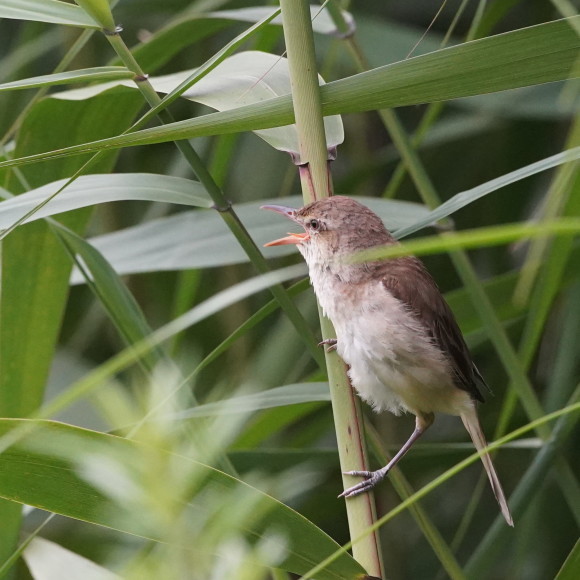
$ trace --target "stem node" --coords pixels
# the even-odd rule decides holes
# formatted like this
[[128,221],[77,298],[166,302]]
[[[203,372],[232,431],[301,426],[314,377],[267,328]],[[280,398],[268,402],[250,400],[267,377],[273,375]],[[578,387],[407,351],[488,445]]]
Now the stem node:
[[230,211],[232,207],[232,205],[231,201],[227,200],[222,200],[226,202],[226,206],[220,206],[216,204],[214,204],[210,207],[220,213],[226,213]]
[[108,29],[103,27],[102,31],[105,36],[118,36],[123,30],[123,29],[122,25],[116,25],[113,30]]

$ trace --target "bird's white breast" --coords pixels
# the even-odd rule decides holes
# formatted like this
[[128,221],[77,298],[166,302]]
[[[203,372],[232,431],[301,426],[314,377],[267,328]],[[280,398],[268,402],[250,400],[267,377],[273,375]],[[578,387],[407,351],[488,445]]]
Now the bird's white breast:
[[401,411],[420,412],[440,412],[459,414],[465,405],[471,405],[470,397],[453,384],[450,364],[438,347],[434,345],[426,330],[409,311],[405,304],[390,294],[379,280],[356,284],[341,281],[335,274],[331,275],[327,268],[310,267],[311,281],[324,312],[332,320],[337,336],[337,352],[350,367],[349,374],[352,383],[359,395],[377,411],[388,410],[398,415]]

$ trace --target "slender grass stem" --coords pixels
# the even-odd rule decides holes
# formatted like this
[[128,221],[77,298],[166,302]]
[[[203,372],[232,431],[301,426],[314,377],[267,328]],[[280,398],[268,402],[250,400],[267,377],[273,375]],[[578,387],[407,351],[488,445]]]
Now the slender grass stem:
[[[183,140],[174,142],[214,202],[214,206],[259,273],[266,273],[270,271],[268,264],[261,252],[247,231],[221,189],[212,177],[201,159],[188,141]],[[312,356],[323,369],[324,361],[313,332],[295,305],[288,296],[283,286],[275,285],[270,290],[304,341]],[[148,103],[152,108],[156,107],[161,103],[161,99],[154,90],[146,75],[124,42],[119,34],[107,34],[107,39],[125,66],[135,73],[137,86]],[[162,123],[170,123],[174,121],[170,112],[166,110],[159,110],[158,115]]]
[[[328,167],[328,156],[324,129],[309,5],[305,0],[282,0],[280,4],[282,9],[283,25],[292,86],[293,103],[300,145],[300,172],[304,201],[308,202],[330,196],[332,192],[332,182]],[[342,471],[366,469],[367,461],[360,403],[350,387],[344,364],[335,353],[327,353],[326,358],[340,462]],[[367,493],[346,501],[346,506],[351,537],[357,537],[376,520],[373,493]],[[366,535],[365,540],[353,546],[353,556],[371,575],[383,577],[383,567],[378,533]],[[320,314],[323,338],[333,338],[335,334],[331,322]]]

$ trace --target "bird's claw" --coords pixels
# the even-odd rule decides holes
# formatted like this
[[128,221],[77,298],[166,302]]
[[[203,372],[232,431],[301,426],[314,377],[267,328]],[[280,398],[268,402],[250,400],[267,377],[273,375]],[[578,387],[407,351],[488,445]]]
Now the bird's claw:
[[374,472],[370,471],[354,471],[344,472],[345,475],[364,477],[363,481],[343,491],[338,497],[350,498],[369,491],[385,477],[379,470]]
[[331,352],[337,349],[337,339],[335,338],[330,338],[322,341],[318,343],[318,346],[323,346],[327,345],[328,347],[325,352]]

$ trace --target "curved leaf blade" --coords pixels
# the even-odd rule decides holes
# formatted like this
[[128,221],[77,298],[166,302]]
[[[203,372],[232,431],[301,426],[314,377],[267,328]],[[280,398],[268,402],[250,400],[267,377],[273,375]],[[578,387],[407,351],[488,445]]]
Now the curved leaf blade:
[[396,231],[394,235],[399,239],[409,235],[437,221],[449,216],[484,196],[510,184],[565,163],[580,159],[580,146],[541,160],[526,166],[470,189],[459,193],[438,207],[416,223]]
[[122,580],[120,576],[95,563],[88,559],[44,538],[35,537],[24,551],[22,556],[34,580],[53,580],[57,578],[61,580],[77,580],[81,577],[85,580]]
[[121,66],[104,66],[98,67],[69,71],[23,79],[16,81],[0,84],[0,92],[61,85],[73,84],[98,81],[105,82],[119,80],[130,79],[134,77],[134,73]]
[[[288,62],[286,58],[259,51],[246,51],[227,57],[182,94],[183,97],[220,111],[229,110],[291,94],[291,88]],[[300,163],[299,154],[300,149],[298,135],[295,124],[254,132],[277,150],[289,152],[294,156],[296,163]],[[69,100],[79,100],[89,98],[120,84],[136,90],[135,83],[118,81],[54,94],[53,98]],[[195,69],[157,77],[150,77],[149,81],[158,93],[169,94],[195,73]],[[344,132],[342,122],[339,116],[335,115],[324,118],[327,148],[334,148],[344,141]],[[319,82],[324,85],[324,80],[319,76]]]
[[229,398],[226,403],[220,402],[207,403],[179,413],[175,417],[180,419],[196,417],[212,416],[224,413],[247,413],[290,405],[315,402],[330,402],[330,391],[326,382],[312,382],[286,385],[238,397]]
[[[58,224],[53,224],[54,231],[60,238],[77,265],[84,270],[84,276],[89,278],[91,288],[101,303],[121,335],[129,345],[146,339],[152,332],[142,311],[137,302],[111,266],[95,248],[75,233]],[[161,349],[154,349],[153,353],[147,353],[143,358],[144,364],[150,369],[154,368],[155,363],[163,359],[163,353]]]
[[110,0],[74,0],[83,10],[86,13],[105,30],[113,32],[115,27],[115,22],[111,11]]
[[580,569],[580,540],[578,540],[573,547],[554,580],[573,580]]
[[[453,99],[508,90],[572,78],[580,73],[574,66],[580,49],[580,40],[571,27],[571,21],[580,22],[580,16],[521,29],[465,43],[378,68],[327,84],[321,91],[325,114],[355,112]],[[360,90],[361,86],[368,88],[366,93]],[[359,100],[355,103],[354,94]]]
[[0,3],[0,18],[5,18],[21,20],[78,26],[85,28],[99,28],[99,25],[91,18],[78,6],[56,0],[27,0],[25,3],[20,0],[3,0]]
[[[158,541],[162,540],[154,531],[137,523],[135,512],[127,519],[118,516],[125,509],[122,503],[110,499],[77,474],[77,465],[83,465],[82,457],[88,451],[113,461],[130,463],[133,457],[143,452],[144,445],[134,441],[54,422],[11,419],[0,419],[0,436],[24,425],[28,426],[26,435],[0,456],[0,496],[9,500],[30,505],[69,517]],[[243,532],[250,537],[261,536],[272,528],[284,531],[288,545],[288,554],[281,568],[299,574],[305,573],[317,563],[339,550],[340,546],[311,522],[282,503],[243,482],[185,456],[180,456],[180,461],[187,463],[203,474],[206,484],[226,492],[242,485],[249,496],[256,498],[267,507],[261,520],[249,522]],[[320,580],[354,580],[365,572],[349,554],[343,552],[335,561],[317,575]],[[187,505],[196,510],[207,511],[201,496],[192,498]],[[156,453],[168,453],[160,449]]]
[[[134,174],[100,174],[81,176],[29,218],[26,223],[72,210],[107,202],[135,200],[146,201],[156,201],[207,208],[211,207],[212,202],[202,185],[198,182],[181,178],[156,174],[136,173]],[[0,203],[0,230],[8,227],[56,192],[69,180],[64,178],[11,198]]]

